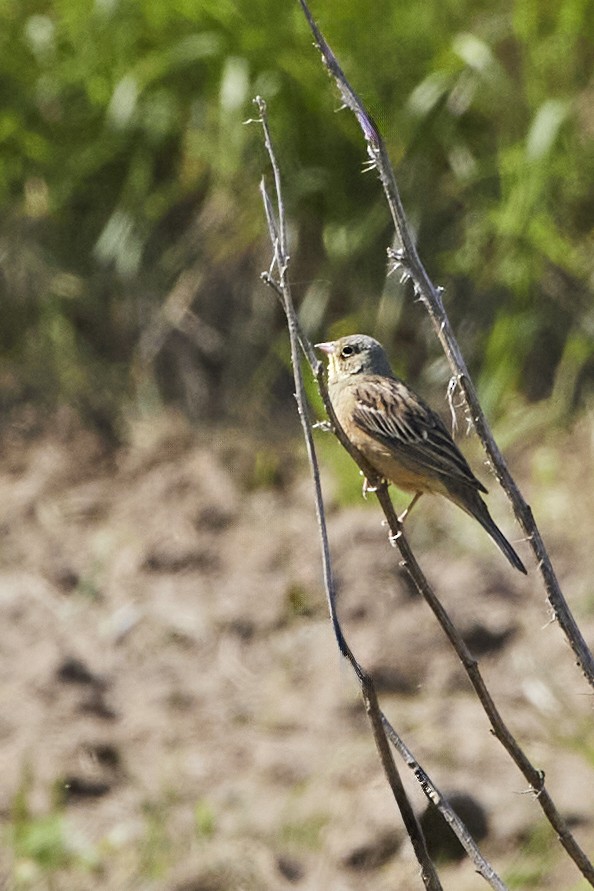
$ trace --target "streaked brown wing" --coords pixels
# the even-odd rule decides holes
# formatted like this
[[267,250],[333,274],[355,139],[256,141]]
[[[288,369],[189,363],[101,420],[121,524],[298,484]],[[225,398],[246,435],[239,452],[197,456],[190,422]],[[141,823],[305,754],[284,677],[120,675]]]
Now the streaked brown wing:
[[400,380],[381,376],[369,376],[358,384],[355,392],[356,404],[352,418],[360,428],[389,447],[402,463],[414,469],[423,470],[433,475],[467,484],[480,491],[488,492],[481,482],[477,479],[440,418]]

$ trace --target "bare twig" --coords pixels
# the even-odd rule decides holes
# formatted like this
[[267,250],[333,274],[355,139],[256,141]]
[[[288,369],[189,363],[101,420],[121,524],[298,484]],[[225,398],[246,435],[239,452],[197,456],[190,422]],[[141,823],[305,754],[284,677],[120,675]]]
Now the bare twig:
[[[404,565],[416,588],[429,605],[457,654],[488,717],[494,734],[514,761],[528,782],[531,790],[566,851],[588,881],[594,886],[594,867],[573,836],[566,822],[556,807],[545,785],[544,773],[533,766],[504,721],[488,690],[477,663],[420,567],[403,532],[389,495],[386,482],[372,479],[376,494],[388,523],[391,540],[399,549],[404,561]],[[330,404],[330,412],[337,436],[349,451],[362,470],[367,475],[366,462],[359,460],[359,454],[349,443],[336,418]],[[463,838],[458,837],[464,845]]]
[[371,164],[377,168],[384,190],[395,228],[397,249],[389,251],[391,271],[400,271],[401,278],[412,280],[416,294],[426,308],[459,387],[467,404],[470,416],[499,481],[511,502],[515,514],[534,552],[551,607],[572,649],[586,679],[594,688],[594,660],[561,590],[549,557],[531,510],[520,492],[494,439],[478,399],[476,391],[443,305],[442,290],[433,285],[419,257],[407,222],[393,170],[380,132],[359,98],[348,82],[337,60],[313,18],[305,0],[299,0],[325,64],[337,85],[345,105],[354,113],[364,135]]
[[[391,254],[393,269],[400,269],[403,276],[412,278],[415,291],[426,307],[470,410],[477,432],[495,468],[499,480],[511,500],[517,517],[529,535],[542,572],[549,599],[588,680],[594,684],[594,664],[590,653],[562,595],[528,505],[523,500],[490,431],[442,303],[441,291],[433,286],[417,254],[404,213],[392,168],[379,131],[346,79],[335,57],[316,24],[304,0],[299,0],[325,64],[337,83],[345,104],[354,112],[365,136],[369,157],[378,170],[393,217],[399,249]],[[544,774],[533,766],[503,721],[487,689],[477,664],[421,570],[403,534],[390,499],[386,482],[377,485],[377,496],[388,522],[393,542],[398,546],[412,580],[433,611],[460,659],[491,723],[493,730],[527,780],[547,818],[557,833],[562,845],[585,877],[594,887],[594,868],[572,835],[545,787]],[[336,432],[342,444],[346,446],[346,439],[334,415],[330,412]],[[366,474],[365,465],[350,447],[351,454]]]
[[[265,142],[274,172],[279,226],[268,224],[274,251],[278,280],[288,325],[297,404],[314,482],[316,509],[322,545],[325,584],[331,618],[340,652],[348,659],[360,682],[367,711],[382,764],[419,862],[425,887],[431,891],[441,891],[442,887],[434,866],[428,855],[424,837],[403,786],[388,743],[372,680],[359,664],[345,640],[336,611],[334,578],[332,574],[319,471],[307,405],[301,369],[297,320],[286,275],[289,259],[286,249],[284,215],[279,170],[271,142],[264,101],[259,96],[256,100],[265,136]],[[270,222],[271,206],[263,181],[261,187],[267,218]]]
[[463,639],[420,568],[405,538],[401,534],[401,528],[385,483],[376,492],[389,526],[392,539],[400,550],[406,568],[417,589],[429,605],[456,652],[467,674],[481,704],[489,719],[493,733],[502,744],[526,779],[537,801],[566,851],[587,880],[594,886],[594,867],[571,833],[567,823],[558,810],[545,785],[544,772],[535,768],[505,723],[484,681],[476,660],[470,652]]
[[277,195],[277,211],[280,222],[277,226],[272,204],[262,181],[261,188],[275,259],[272,266],[278,268],[279,280],[275,279],[270,271],[262,276],[265,282],[275,290],[285,308],[291,341],[291,351],[299,412],[314,482],[316,510],[322,546],[324,580],[330,615],[340,652],[348,659],[360,683],[364,700],[384,769],[422,869],[422,878],[427,888],[441,888],[435,869],[428,856],[423,836],[406,795],[389,749],[387,734],[413,771],[424,792],[437,806],[469,854],[478,872],[498,891],[506,891],[506,887],[490,865],[481,854],[466,828],[418,764],[380,709],[372,680],[359,663],[347,643],[341,628],[336,609],[335,587],[330,556],[318,465],[307,408],[299,360],[298,343],[308,358],[313,372],[318,380],[323,399],[329,414],[335,425],[335,432],[364,471],[369,481],[376,482],[376,475],[346,438],[336,420],[327,392],[322,365],[317,359],[311,345],[301,332],[294,308],[286,275],[289,258],[279,247],[285,230],[279,171],[272,145],[267,121],[265,103],[259,97],[256,101],[265,135],[265,142],[273,168]]
[[[446,799],[414,757],[412,753],[384,716],[384,724],[388,737],[403,759],[412,771],[426,796],[434,805],[451,828],[466,851],[470,859],[474,862],[478,872],[483,876],[496,891],[507,891],[506,886],[488,863],[484,860],[466,827],[449,805]],[[481,859],[477,861],[477,855]]]

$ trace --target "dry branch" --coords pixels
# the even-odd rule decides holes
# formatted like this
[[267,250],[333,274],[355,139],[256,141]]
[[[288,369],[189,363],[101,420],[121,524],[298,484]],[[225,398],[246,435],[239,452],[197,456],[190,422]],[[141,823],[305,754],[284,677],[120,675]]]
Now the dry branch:
[[[381,483],[364,459],[344,436],[336,419],[327,392],[322,365],[317,359],[311,344],[301,331],[294,307],[287,278],[289,259],[286,242],[286,230],[279,169],[270,137],[264,101],[259,97],[255,100],[260,115],[259,120],[263,127],[265,143],[273,170],[277,200],[277,215],[262,181],[261,190],[273,251],[273,260],[270,271],[262,275],[263,279],[279,296],[286,315],[289,332],[297,403],[314,483],[315,503],[321,541],[324,581],[329,610],[339,650],[349,661],[360,683],[363,697],[384,771],[398,806],[421,868],[421,876],[426,888],[439,890],[441,886],[434,866],[429,858],[423,834],[407,797],[391,753],[388,740],[392,742],[413,772],[423,791],[438,808],[468,853],[478,871],[496,891],[506,891],[506,887],[489,863],[483,857],[467,829],[414,758],[379,707],[373,681],[355,657],[344,636],[337,613],[335,587],[330,556],[319,470],[300,367],[299,346],[303,350],[318,381],[325,406],[335,426],[335,433],[362,468],[370,482]],[[272,276],[275,268],[279,278]]]
[[427,310],[452,371],[453,379],[463,394],[470,417],[497,477],[512,505],[516,518],[524,531],[535,555],[552,610],[564,633],[588,682],[594,687],[594,660],[561,590],[549,556],[531,510],[518,488],[494,439],[478,399],[477,393],[443,305],[442,290],[434,286],[419,257],[405,215],[395,177],[380,131],[346,78],[337,60],[313,18],[305,0],[299,0],[325,65],[337,84],[344,103],[355,115],[365,138],[370,162],[378,171],[395,227],[397,249],[389,251],[390,271],[399,271],[403,279],[411,278],[417,296]]
[[[478,434],[495,470],[498,479],[512,503],[516,517],[528,535],[537,559],[551,605],[587,679],[594,687],[594,661],[560,589],[545,548],[529,507],[522,497],[493,438],[444,308],[440,290],[433,285],[417,253],[403,209],[394,174],[379,130],[348,82],[336,58],[316,24],[305,1],[299,0],[324,63],[337,84],[345,105],[353,111],[362,129],[372,165],[377,168],[393,218],[398,249],[391,252],[392,270],[400,270],[402,276],[412,280],[416,295],[425,305],[452,369],[455,379],[463,394]],[[505,724],[485,684],[477,664],[419,566],[403,534],[391,501],[386,482],[377,485],[377,496],[388,522],[392,540],[400,549],[406,568],[418,590],[431,608],[455,650],[488,717],[495,734],[526,778],[538,802],[566,851],[587,880],[594,888],[594,867],[573,836],[546,789],[543,772],[533,766]],[[366,463],[350,445],[331,409],[329,413],[338,437],[366,474]]]

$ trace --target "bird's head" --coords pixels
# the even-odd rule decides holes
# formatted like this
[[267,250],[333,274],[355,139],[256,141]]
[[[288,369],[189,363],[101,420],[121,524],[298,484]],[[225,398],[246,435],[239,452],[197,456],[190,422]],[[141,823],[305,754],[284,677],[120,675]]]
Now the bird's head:
[[316,344],[316,348],[328,355],[328,377],[330,382],[353,375],[366,374],[392,375],[391,368],[383,348],[379,342],[370,336],[359,334],[345,336],[334,341]]

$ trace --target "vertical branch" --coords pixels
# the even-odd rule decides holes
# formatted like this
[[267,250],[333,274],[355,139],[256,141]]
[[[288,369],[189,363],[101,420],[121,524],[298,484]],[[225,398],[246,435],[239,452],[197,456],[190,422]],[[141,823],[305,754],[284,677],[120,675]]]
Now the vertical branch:
[[[305,1],[299,0],[324,63],[337,84],[344,102],[354,113],[365,137],[368,154],[372,163],[378,170],[394,222],[398,249],[390,253],[392,271],[399,270],[403,279],[411,278],[417,295],[426,307],[472,416],[477,432],[492,462],[499,480],[511,501],[518,519],[528,536],[537,559],[551,605],[588,681],[594,686],[594,660],[562,594],[530,509],[522,497],[492,436],[463,358],[443,306],[442,291],[434,287],[417,253],[403,209],[394,174],[379,130],[345,77],[337,60],[317,26]],[[544,786],[544,775],[532,765],[504,723],[485,685],[477,665],[419,567],[403,534],[384,483],[377,488],[377,495],[389,525],[393,542],[399,547],[409,574],[435,614],[462,663],[497,736],[527,779],[539,803],[565,849],[583,874],[594,888],[594,867],[575,840]]]
[[491,725],[494,735],[501,743],[523,775],[548,821],[555,831],[563,847],[586,879],[594,886],[594,867],[572,834],[566,821],[557,808],[545,785],[545,774],[533,765],[505,723],[487,687],[476,661],[418,564],[407,541],[401,534],[401,528],[390,498],[385,482],[376,493],[390,529],[391,539],[399,549],[410,577],[418,591],[424,598],[433,612],[460,660]]
[[[291,352],[298,410],[314,480],[316,509],[322,544],[325,587],[334,629],[340,651],[349,661],[359,680],[383,768],[398,806],[421,868],[421,874],[425,887],[431,891],[441,891],[442,887],[434,866],[428,854],[424,837],[403,786],[388,743],[372,680],[359,664],[345,640],[336,611],[335,589],[330,560],[327,532],[321,490],[319,471],[307,406],[300,362],[298,324],[286,276],[289,259],[282,236],[276,237],[277,232],[282,233],[285,227],[283,222],[269,228],[274,245],[275,261],[279,276],[278,286],[287,319],[291,346]],[[278,214],[284,216],[279,172],[270,138],[266,115],[266,105],[260,97],[256,101],[265,135],[266,145],[275,174]],[[268,220],[270,212],[270,200],[266,197],[264,201]],[[264,196],[266,191],[262,184],[261,189]]]
[[[407,797],[389,749],[388,738],[396,747],[412,770],[424,793],[438,808],[468,853],[478,873],[485,878],[495,891],[506,891],[506,887],[488,862],[484,858],[464,825],[414,758],[380,709],[372,680],[357,660],[345,639],[336,610],[335,586],[330,557],[318,462],[313,441],[297,348],[299,342],[318,381],[321,395],[338,438],[359,465],[370,482],[381,483],[373,470],[345,436],[335,416],[328,394],[322,364],[318,361],[311,344],[301,331],[292,300],[286,274],[289,258],[286,249],[281,250],[280,232],[285,231],[284,223],[277,226],[269,197],[263,181],[261,189],[274,255],[272,268],[277,267],[279,274],[278,280],[273,277],[271,271],[263,275],[263,279],[278,295],[285,311],[289,329],[298,408],[314,483],[316,511],[321,541],[324,582],[330,614],[339,650],[349,661],[360,683],[366,709],[383,766],[422,870],[422,877],[427,889],[441,888],[435,869],[428,856],[423,835]],[[279,217],[285,218],[280,185],[280,174],[269,133],[265,103],[258,97],[256,102],[274,175]]]
[[335,56],[315,22],[305,0],[299,0],[324,63],[337,85],[345,105],[354,113],[363,133],[372,165],[377,168],[394,224],[398,249],[389,253],[391,271],[399,271],[403,279],[411,278],[416,294],[425,307],[450,365],[454,377],[463,395],[472,421],[497,477],[512,505],[516,518],[525,533],[535,555],[551,607],[575,655],[577,662],[590,685],[594,688],[594,658],[585,641],[562,592],[541,535],[530,508],[519,490],[495,441],[484,414],[475,388],[443,305],[442,290],[433,285],[421,261],[412,238],[389,157],[379,130],[357,95],[348,82]]
[[453,831],[465,850],[469,857],[474,863],[478,873],[488,882],[495,891],[508,891],[506,886],[488,863],[482,858],[475,843],[467,829],[456,813],[452,809],[440,791],[436,786],[388,721],[384,717],[384,724],[388,737],[405,762],[414,774],[424,793],[437,809]]

